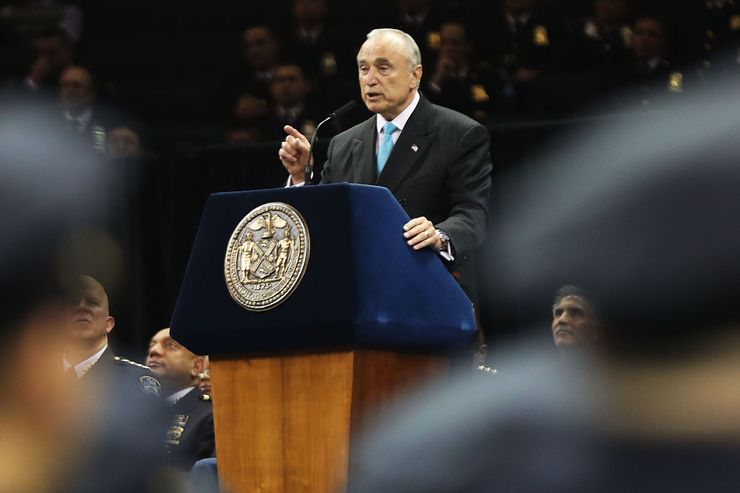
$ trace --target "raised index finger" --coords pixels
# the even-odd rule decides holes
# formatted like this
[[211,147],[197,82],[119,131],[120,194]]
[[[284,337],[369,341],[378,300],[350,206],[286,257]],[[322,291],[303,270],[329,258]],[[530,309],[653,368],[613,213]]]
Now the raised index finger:
[[302,141],[307,142],[308,142],[308,139],[296,129],[293,127],[289,125],[285,125],[284,127],[284,131],[289,135]]

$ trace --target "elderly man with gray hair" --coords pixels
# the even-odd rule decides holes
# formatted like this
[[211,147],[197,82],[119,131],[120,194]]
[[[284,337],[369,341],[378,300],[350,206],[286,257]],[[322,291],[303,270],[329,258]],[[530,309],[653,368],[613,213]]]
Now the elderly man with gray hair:
[[[387,187],[412,218],[399,233],[413,250],[431,249],[439,253],[469,296],[475,298],[475,278],[474,251],[483,243],[491,184],[490,177],[492,168],[488,131],[475,121],[457,112],[431,104],[418,91],[423,73],[419,48],[411,36],[396,29],[375,29],[369,33],[357,56],[358,76],[362,101],[374,114],[371,118],[334,137],[329,145],[327,159],[322,172],[321,183],[353,182]],[[305,182],[305,169],[309,159],[310,144],[306,137],[291,126],[285,126],[287,136],[278,154],[290,177],[290,184],[299,185]]]

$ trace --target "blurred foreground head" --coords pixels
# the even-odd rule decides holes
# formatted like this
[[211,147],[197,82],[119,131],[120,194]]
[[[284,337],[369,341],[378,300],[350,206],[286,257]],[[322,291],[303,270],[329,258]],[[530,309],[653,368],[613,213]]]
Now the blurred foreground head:
[[109,387],[94,395],[83,394],[63,376],[62,356],[65,351],[71,317],[81,324],[73,330],[82,339],[96,339],[99,328],[106,334],[107,313],[96,314],[86,308],[71,316],[68,300],[77,293],[68,289],[80,273],[93,271],[102,279],[111,279],[111,271],[121,267],[107,264],[116,245],[98,239],[105,237],[100,220],[106,209],[106,184],[113,179],[105,162],[59,129],[55,115],[26,101],[0,102],[0,223],[3,229],[0,239],[0,370],[5,377],[0,382],[3,398],[0,408],[0,491],[31,493],[66,491],[87,492],[149,491],[141,486],[151,479],[152,458],[161,455],[159,440],[147,439],[149,423],[156,429],[156,415],[131,399],[108,391]]
[[735,137],[740,129],[740,100],[736,96],[737,81],[722,81],[695,96],[655,112],[630,116],[575,136],[571,143],[547,152],[546,161],[515,177],[503,188],[511,195],[504,197],[492,235],[496,239],[490,252],[492,290],[502,303],[523,303],[522,312],[533,311],[560,285],[574,283],[585,289],[602,314],[606,338],[611,348],[618,351],[666,353],[705,342],[725,332],[740,328],[740,258],[737,253],[740,246],[740,141]]
[[89,151],[82,148],[58,128],[55,115],[42,108],[29,105],[27,101],[0,101],[0,222],[4,230],[0,238],[0,296],[3,301],[3,309],[0,314],[0,332],[5,333],[39,303],[59,294],[63,279],[78,267],[77,260],[83,257],[81,237],[93,230],[100,217],[106,210],[105,190],[108,168]]

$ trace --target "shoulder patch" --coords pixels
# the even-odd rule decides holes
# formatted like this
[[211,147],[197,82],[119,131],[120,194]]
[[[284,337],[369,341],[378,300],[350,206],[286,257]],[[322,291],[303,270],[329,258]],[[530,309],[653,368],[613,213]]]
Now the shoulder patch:
[[151,376],[143,376],[139,378],[142,392],[143,392],[154,397],[159,397],[161,393],[161,386],[158,380]]

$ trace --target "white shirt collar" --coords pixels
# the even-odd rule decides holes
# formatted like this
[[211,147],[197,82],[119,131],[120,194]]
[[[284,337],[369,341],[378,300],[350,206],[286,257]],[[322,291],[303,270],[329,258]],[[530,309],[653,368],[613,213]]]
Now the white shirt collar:
[[517,16],[513,16],[512,14],[507,11],[505,15],[506,20],[509,26],[512,31],[516,31],[517,23],[524,25],[529,22],[529,20],[531,17],[531,12],[524,13]]
[[[391,122],[398,128],[397,132],[401,132],[406,124],[408,120],[420,101],[420,95],[416,90],[414,97],[409,105],[398,115]],[[376,122],[377,132],[381,133],[384,126],[388,121],[378,113],[376,116]]]
[[662,61],[662,58],[658,57],[653,57],[655,58],[650,59],[646,64],[648,68],[652,71],[653,71],[659,66]]
[[86,126],[92,118],[92,107],[87,107],[82,113],[77,116],[72,115],[69,111],[64,110],[64,116],[67,121],[74,122],[78,122]]
[[191,386],[180,390],[172,394],[168,397],[167,396],[167,401],[170,405],[175,403],[186,395],[195,388],[195,386]]
[[[103,348],[96,353],[91,356],[78,364],[74,365],[75,372],[80,379],[99,359],[105,351],[109,345],[106,344]],[[72,366],[67,359],[66,356],[63,356],[63,367],[64,371],[65,371]]]

